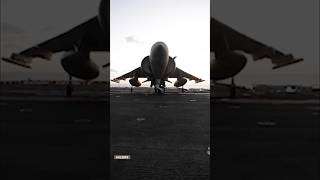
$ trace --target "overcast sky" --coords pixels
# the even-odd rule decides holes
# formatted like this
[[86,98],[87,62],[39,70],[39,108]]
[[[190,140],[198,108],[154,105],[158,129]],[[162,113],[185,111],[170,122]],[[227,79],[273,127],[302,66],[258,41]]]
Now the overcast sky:
[[[272,70],[270,62],[266,60],[255,62],[250,61],[243,71],[236,78],[236,82],[240,84],[255,84],[259,83],[278,84],[299,84],[312,85],[319,84],[319,0],[313,0],[304,1],[298,0],[267,0],[263,1],[249,0],[214,0],[211,4],[211,15],[237,30],[262,42],[278,49],[286,53],[291,53],[296,57],[305,58],[303,62],[277,70]],[[140,65],[142,58],[149,54],[150,48],[155,41],[163,41],[168,45],[171,56],[178,56],[176,63],[178,67],[196,76],[206,79],[206,69],[202,63],[206,64],[209,53],[202,53],[206,45],[198,42],[210,42],[206,39],[208,30],[199,28],[206,26],[205,22],[208,18],[198,18],[209,14],[209,4],[207,0],[195,1],[183,1],[167,0],[163,1],[113,0],[111,6],[111,61],[112,65],[111,76],[120,75]],[[61,0],[30,0],[26,1],[16,0],[1,0],[1,56],[8,56],[13,52],[18,52],[63,32],[96,15],[98,6],[99,0],[84,1],[74,0],[65,1]],[[33,70],[26,70],[20,67],[1,62],[1,79],[26,79],[30,77],[34,79],[63,79],[67,77],[60,64],[60,54],[53,56],[53,62],[38,60],[33,62]],[[107,53],[96,53],[91,56],[99,64],[103,64],[108,57]],[[98,79],[104,79],[108,78],[107,68]],[[126,61],[125,65],[120,66],[113,62],[119,62]]]

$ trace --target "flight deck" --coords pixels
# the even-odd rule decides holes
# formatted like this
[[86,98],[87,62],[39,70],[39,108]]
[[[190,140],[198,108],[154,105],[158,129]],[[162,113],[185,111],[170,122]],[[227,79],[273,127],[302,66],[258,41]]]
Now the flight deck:
[[[320,132],[319,121],[320,111],[318,98],[298,99],[267,99],[247,97],[233,99],[227,98],[213,98],[207,93],[174,93],[163,95],[109,91],[91,86],[79,88],[74,97],[64,97],[64,89],[59,86],[51,86],[51,91],[44,91],[48,86],[34,88],[30,85],[22,90],[5,85],[1,87],[0,105],[2,144],[0,157],[7,174],[0,174],[6,178],[17,179],[21,178],[46,179],[105,179],[110,166],[111,177],[123,179],[145,179],[165,177],[169,179],[208,179],[210,169],[208,165],[211,157],[212,177],[220,179],[319,179],[319,152]],[[211,114],[211,136],[212,144],[209,157],[208,150],[210,143],[210,112]],[[115,159],[115,155],[129,155],[130,159]],[[112,117],[110,121],[107,112],[109,108]]]

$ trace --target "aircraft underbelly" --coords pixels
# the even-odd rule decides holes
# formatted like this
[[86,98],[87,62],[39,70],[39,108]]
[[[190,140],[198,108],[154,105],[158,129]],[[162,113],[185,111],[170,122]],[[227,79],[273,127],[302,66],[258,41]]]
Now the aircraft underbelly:
[[167,64],[166,58],[161,58],[157,57],[159,58],[151,58],[151,66],[152,74],[155,79],[162,79],[165,75]]

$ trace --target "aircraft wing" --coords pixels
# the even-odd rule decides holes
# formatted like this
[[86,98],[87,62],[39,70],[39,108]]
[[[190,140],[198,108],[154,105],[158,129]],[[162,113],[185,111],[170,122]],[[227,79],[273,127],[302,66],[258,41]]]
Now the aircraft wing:
[[233,50],[239,50],[252,55],[254,60],[259,60],[265,58],[269,58],[274,66],[273,69],[278,68],[298,62],[303,61],[303,59],[298,59],[294,58],[291,54],[285,54],[282,52],[255,40],[245,35],[240,33],[224,24],[213,18],[211,18],[211,28],[213,33],[211,40],[212,47],[211,51],[215,51],[214,39],[220,38],[216,36],[223,36],[226,43],[227,43],[228,49]]
[[96,16],[66,32],[53,38],[25,50],[19,53],[13,53],[10,58],[2,58],[2,60],[27,68],[31,68],[30,64],[34,58],[40,58],[50,60],[52,54],[63,51],[67,51],[75,49],[75,47],[84,47],[91,51],[109,51],[109,37],[104,37],[106,36],[103,32],[100,26],[97,16]]
[[177,67],[173,73],[169,75],[169,78],[179,78],[184,77],[190,80],[190,81],[192,80],[196,81],[194,82],[197,83],[205,81],[192,75],[178,68]]
[[121,81],[119,80],[126,80],[128,78],[134,78],[132,77],[141,78],[147,78],[147,77],[143,72],[139,66],[138,68],[134,69],[134,70],[127,73],[123,75],[113,79],[111,81],[118,83]]

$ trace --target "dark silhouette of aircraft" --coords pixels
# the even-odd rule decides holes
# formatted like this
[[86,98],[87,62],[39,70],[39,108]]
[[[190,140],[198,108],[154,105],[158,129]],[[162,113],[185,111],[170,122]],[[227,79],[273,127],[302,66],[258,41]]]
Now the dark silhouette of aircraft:
[[[109,17],[110,11],[110,4],[109,0],[101,0],[99,6],[98,15],[60,35],[18,53],[12,53],[11,57],[7,58],[2,58],[2,60],[16,65],[31,69],[31,65],[33,58],[38,58],[50,60],[54,53],[65,51],[65,54],[62,56],[61,61],[62,66],[69,75],[69,83],[67,87],[67,95],[71,96],[73,90],[72,85],[72,77],[74,77],[85,80],[91,80],[97,78],[99,75],[99,67],[90,59],[90,53],[96,51],[110,51],[110,21]],[[109,59],[107,62],[103,67],[109,66]]]
[[172,83],[167,78],[177,78],[177,80],[174,84],[175,87],[183,87],[187,83],[187,79],[193,80],[197,83],[205,81],[201,79],[187,73],[180,69],[176,67],[175,60],[176,57],[172,58],[169,54],[168,48],[166,44],[162,42],[157,42],[152,46],[150,55],[145,57],[141,62],[141,66],[128,73],[114,79],[111,81],[119,83],[121,79],[122,81],[128,78],[132,78],[129,81],[131,85],[137,87],[141,86],[141,82],[137,78],[148,78],[143,82],[151,81],[150,87],[154,86],[155,93],[162,94],[165,92],[165,81]]
[[[72,77],[79,78],[85,80],[91,80],[99,77],[99,67],[90,59],[90,53],[96,51],[110,51],[110,0],[101,0],[98,12],[96,16],[81,24],[64,33],[18,53],[13,53],[9,58],[3,57],[2,60],[19,66],[32,69],[30,65],[34,58],[40,58],[50,60],[52,54],[64,51],[66,53],[62,56],[61,63],[64,69],[69,75],[69,83],[67,87],[67,95],[72,95]],[[274,64],[274,69],[282,67],[302,61],[304,59],[296,59],[290,54],[285,54],[271,47],[257,41],[245,35],[240,33],[215,19],[211,17],[211,35],[210,43],[212,57],[210,61],[211,68],[210,73],[210,79],[214,82],[225,79],[232,78],[244,68],[247,62],[247,59],[242,52],[252,55],[254,61],[267,58]],[[103,67],[111,66],[108,58],[106,63]],[[154,85],[157,83],[150,81]],[[164,83],[159,82],[159,86]]]
[[211,66],[210,69],[210,79],[215,83],[220,80],[231,78],[231,86],[230,90],[231,96],[235,96],[235,89],[234,78],[245,66],[247,62],[247,59],[244,54],[251,54],[254,61],[265,59],[270,59],[274,69],[284,67],[304,60],[300,58],[296,59],[290,54],[285,54],[278,50],[274,49],[274,48],[257,41],[245,35],[240,33],[228,26],[213,18],[211,18],[210,27],[211,32],[210,41],[211,60],[210,61]]

